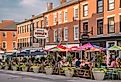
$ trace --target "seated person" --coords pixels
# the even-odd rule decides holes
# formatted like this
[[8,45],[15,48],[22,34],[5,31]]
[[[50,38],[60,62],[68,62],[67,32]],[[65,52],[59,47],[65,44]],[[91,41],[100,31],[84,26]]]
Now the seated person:
[[118,66],[116,64],[116,60],[114,59],[112,59],[111,65],[108,67],[115,68]]
[[75,65],[76,67],[80,67],[80,63],[81,64],[80,58],[76,61]]
[[82,60],[80,66],[80,68],[83,68],[85,66],[85,62],[86,61]]

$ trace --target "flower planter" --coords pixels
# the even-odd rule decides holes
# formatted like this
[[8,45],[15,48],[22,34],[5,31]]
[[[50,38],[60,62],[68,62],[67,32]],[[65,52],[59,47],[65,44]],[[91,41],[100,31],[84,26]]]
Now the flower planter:
[[72,77],[74,73],[74,70],[72,69],[70,70],[65,70],[65,75],[68,77]]
[[8,70],[9,66],[5,66],[5,70]]
[[105,75],[106,74],[102,71],[93,71],[93,75],[95,80],[103,80]]
[[22,67],[22,71],[27,72],[28,71],[28,67]]
[[12,66],[13,71],[17,71],[17,67],[16,66]]
[[33,72],[35,73],[39,73],[39,67],[35,67],[37,68],[33,68]]
[[47,75],[52,75],[53,71],[53,68],[49,68],[45,67],[45,71]]
[[121,81],[121,71],[119,71],[119,78]]
[[2,69],[2,65],[0,65],[0,69]]

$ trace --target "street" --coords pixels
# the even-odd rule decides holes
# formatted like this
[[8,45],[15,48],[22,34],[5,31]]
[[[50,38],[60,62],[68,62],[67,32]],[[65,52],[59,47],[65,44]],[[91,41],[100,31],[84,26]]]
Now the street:
[[107,80],[101,81],[92,80],[88,79],[80,78],[62,78],[62,77],[54,79],[52,78],[45,78],[41,77],[39,78],[27,76],[21,75],[8,74],[6,73],[0,72],[0,82],[121,82],[120,80],[118,81]]

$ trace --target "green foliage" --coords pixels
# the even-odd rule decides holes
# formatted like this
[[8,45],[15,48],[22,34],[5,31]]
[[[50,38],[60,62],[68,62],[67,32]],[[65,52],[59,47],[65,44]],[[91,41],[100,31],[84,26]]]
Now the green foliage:
[[68,64],[72,64],[73,55],[69,55],[68,57],[67,55],[67,61],[70,63]]
[[103,55],[104,57],[104,53],[100,53],[96,54],[96,62],[99,68],[100,68],[102,63],[104,60]]

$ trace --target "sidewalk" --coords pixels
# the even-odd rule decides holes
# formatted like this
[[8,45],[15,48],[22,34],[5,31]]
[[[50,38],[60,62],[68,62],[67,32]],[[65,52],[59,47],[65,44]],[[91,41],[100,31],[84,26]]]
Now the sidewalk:
[[19,71],[2,70],[0,70],[0,73],[10,74],[13,75],[17,75],[29,77],[41,79],[46,79],[50,80],[48,79],[53,80],[67,80],[68,82],[72,81],[70,82],[76,82],[74,81],[79,82],[121,82],[121,80],[106,80],[100,81],[88,79],[76,77],[70,77],[72,78],[68,77],[59,75],[48,75],[41,73],[25,72]]

